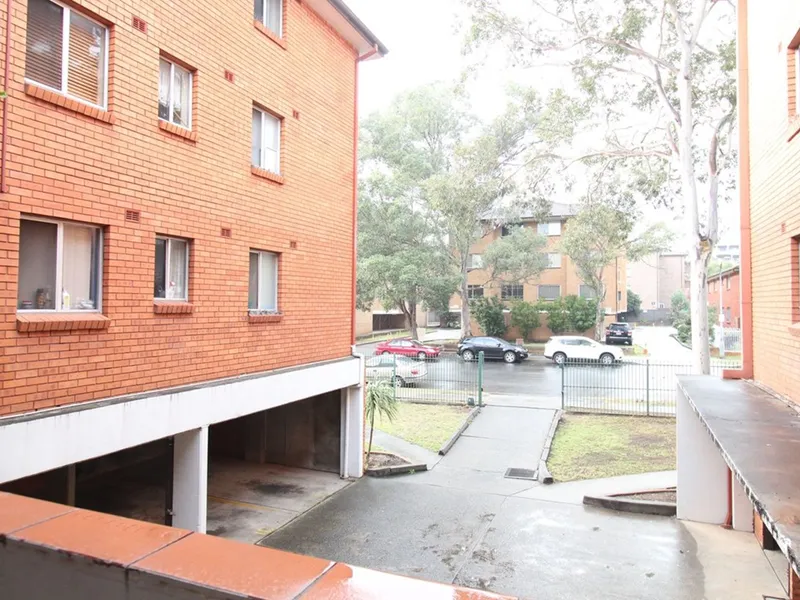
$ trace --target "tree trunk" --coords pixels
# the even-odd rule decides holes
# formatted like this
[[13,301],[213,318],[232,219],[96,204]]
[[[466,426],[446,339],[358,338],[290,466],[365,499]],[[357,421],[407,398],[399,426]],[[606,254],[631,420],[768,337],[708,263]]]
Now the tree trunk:
[[468,275],[466,261],[462,259],[461,274],[461,287],[460,291],[461,301],[461,322],[460,339],[463,339],[472,335],[471,326],[471,318],[469,302]]
[[605,311],[605,301],[607,290],[603,280],[603,270],[601,270],[598,277],[598,284],[596,289],[598,306],[597,307],[597,321],[595,325],[595,338],[597,341],[601,341],[604,327]]
[[408,302],[402,301],[401,310],[404,314],[407,325],[410,331],[410,335],[412,339],[418,339],[418,332],[417,317],[416,304],[412,303],[409,308]]
[[374,425],[375,414],[373,413],[370,422],[370,433],[368,446],[367,453],[367,464],[369,461],[369,457],[370,457],[373,439]]

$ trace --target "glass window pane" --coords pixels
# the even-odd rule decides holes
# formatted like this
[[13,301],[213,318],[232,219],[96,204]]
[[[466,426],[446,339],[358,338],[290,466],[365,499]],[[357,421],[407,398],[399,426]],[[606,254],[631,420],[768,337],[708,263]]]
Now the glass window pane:
[[105,75],[105,63],[106,29],[75,12],[70,11],[70,22],[69,59],[67,91],[74,96],[97,105],[104,105]]
[[161,59],[159,67],[159,118],[166,120],[169,120],[169,110],[171,83],[171,64],[165,60]]
[[173,122],[178,125],[187,128],[191,127],[190,117],[191,113],[191,92],[192,84],[190,72],[176,65],[175,64],[174,69],[173,93],[172,97],[173,107]]
[[262,116],[262,112],[256,109],[253,109],[252,120],[252,165],[263,168],[261,157],[262,134],[263,130]]
[[72,225],[64,225],[64,231],[62,261],[62,310],[92,310],[97,309],[93,273],[96,269],[95,264],[95,230],[91,228]]
[[56,301],[57,225],[43,222],[22,220],[20,226],[19,276],[18,287],[18,308],[28,310],[54,310],[56,306]]
[[561,235],[561,222],[554,222],[549,224],[549,234],[552,236],[557,236]]
[[266,4],[265,26],[269,28],[279,36],[282,36],[282,0],[265,0]]
[[263,168],[273,173],[279,174],[280,171],[279,166],[279,160],[278,153],[272,150],[266,149],[264,152],[264,163]]
[[29,0],[28,6],[26,42],[26,66],[25,77],[31,80],[58,90],[62,89],[63,16],[63,8],[47,0]]
[[169,241],[169,269],[168,267],[169,279],[167,289],[167,299],[183,300],[187,299],[187,264],[188,242],[173,239]]
[[277,305],[276,296],[277,290],[276,286],[277,266],[277,256],[270,253],[261,253],[262,261],[259,283],[260,298],[259,299],[259,309],[264,310],[277,310]]
[[249,269],[249,278],[248,301],[248,309],[253,310],[258,309],[258,253],[254,252],[250,252]]
[[280,145],[280,131],[281,127],[280,120],[272,115],[264,113],[264,118],[266,130],[265,143],[266,148],[276,151],[279,151]]
[[154,298],[166,298],[166,247],[167,241],[163,239],[156,239],[155,262]]
[[254,0],[254,19],[263,22],[264,20],[264,4],[265,0]]

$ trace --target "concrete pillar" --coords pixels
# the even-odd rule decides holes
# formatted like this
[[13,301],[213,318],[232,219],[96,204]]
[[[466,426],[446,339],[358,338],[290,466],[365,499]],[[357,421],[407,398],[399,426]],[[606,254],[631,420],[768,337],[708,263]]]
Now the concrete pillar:
[[192,430],[174,436],[173,510],[173,526],[201,533],[206,533],[207,507],[208,451],[208,426]]
[[727,515],[728,505],[728,486],[729,470],[719,450],[714,444],[710,435],[694,412],[681,390],[677,390],[677,517],[680,519],[713,524],[723,524]]
[[245,417],[245,461],[263,464],[266,462],[267,430],[267,410]]
[[67,473],[67,499],[66,504],[70,506],[76,506],[76,464],[71,464],[66,467]]
[[361,369],[361,381],[359,385],[347,388],[341,390],[341,466],[340,475],[344,478],[358,478],[363,476],[364,398],[365,385],[364,378],[364,357],[360,355]]
[[748,497],[743,486],[742,486],[731,473],[732,497],[732,526],[734,530],[748,532],[754,532],[754,519],[753,506]]

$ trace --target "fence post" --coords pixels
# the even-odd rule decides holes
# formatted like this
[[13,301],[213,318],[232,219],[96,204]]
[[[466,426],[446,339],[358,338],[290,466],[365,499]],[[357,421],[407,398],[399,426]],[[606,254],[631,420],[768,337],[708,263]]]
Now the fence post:
[[397,390],[398,386],[397,381],[397,355],[392,353],[393,361],[393,374],[392,378],[393,398],[396,403],[397,400]]
[[650,417],[650,363],[649,358],[646,361],[646,404],[647,416]]
[[478,406],[481,407],[483,406],[483,379],[484,357],[484,352],[480,350],[478,357]]
[[561,374],[561,409],[564,410],[565,408],[565,378],[566,360],[560,364]]

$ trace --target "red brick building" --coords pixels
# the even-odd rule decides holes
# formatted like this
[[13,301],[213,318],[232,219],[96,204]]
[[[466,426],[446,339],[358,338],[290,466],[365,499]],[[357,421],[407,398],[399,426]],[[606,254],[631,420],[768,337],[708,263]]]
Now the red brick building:
[[720,314],[725,316],[724,327],[729,328],[741,328],[741,291],[740,268],[736,266],[708,276],[709,289],[708,298],[708,305],[720,308]]
[[195,514],[176,513],[176,522],[193,529],[205,528],[203,509],[186,496],[202,482],[209,425],[245,418],[257,454],[264,458],[264,411],[304,401],[305,411],[281,416],[282,429],[304,428],[304,459],[293,450],[294,463],[314,464],[319,419],[326,420],[336,441],[324,463],[345,475],[360,475],[361,365],[352,355],[358,62],[385,53],[385,48],[340,0],[241,0],[187,5],[170,1],[24,0],[10,3],[11,14],[2,13],[5,60],[0,209],[0,416],[0,452],[4,457],[0,483],[73,464],[139,444],[174,437],[176,452],[198,468],[174,497]]

